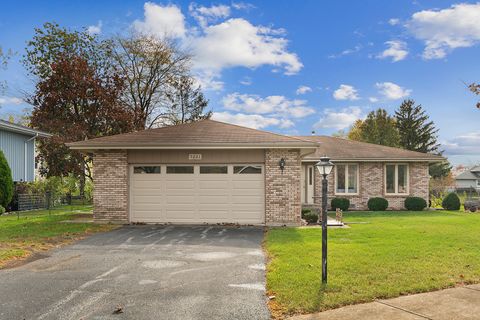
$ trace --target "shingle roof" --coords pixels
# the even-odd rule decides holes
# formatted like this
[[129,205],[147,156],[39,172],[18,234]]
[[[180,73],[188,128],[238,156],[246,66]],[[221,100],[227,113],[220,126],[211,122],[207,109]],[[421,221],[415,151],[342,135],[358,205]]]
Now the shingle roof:
[[244,147],[248,148],[261,147],[281,147],[314,148],[318,145],[315,142],[303,140],[298,138],[257,130],[236,125],[224,123],[212,120],[204,120],[186,124],[152,129],[129,133],[97,138],[84,141],[69,143],[66,145],[74,149],[103,149],[122,148],[129,149],[152,148],[207,148]]
[[0,128],[7,131],[15,132],[20,133],[24,135],[31,136],[49,137],[52,135],[51,134],[41,131],[37,130],[24,126],[13,123],[0,119]]
[[466,172],[463,172],[456,177],[455,178],[455,179],[460,180],[475,180],[480,179],[480,174],[477,174],[473,172],[469,171],[464,171]]
[[431,161],[433,162],[445,160],[440,156],[391,147],[362,142],[327,136],[297,136],[299,138],[316,142],[320,144],[317,150],[314,154],[307,155],[303,160],[317,160],[322,156],[327,155],[333,160],[337,160],[353,161],[357,160],[370,161],[388,160],[413,161]]

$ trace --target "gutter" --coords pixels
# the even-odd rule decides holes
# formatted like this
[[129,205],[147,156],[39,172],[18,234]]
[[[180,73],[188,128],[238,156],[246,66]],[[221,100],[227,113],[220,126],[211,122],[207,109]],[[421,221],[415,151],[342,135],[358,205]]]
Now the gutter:
[[[27,179],[27,171],[28,167],[27,154],[27,146],[28,142],[32,141],[33,140],[39,136],[39,135],[38,131],[34,136],[24,141],[24,180],[26,183]],[[35,167],[35,164],[34,165]]]

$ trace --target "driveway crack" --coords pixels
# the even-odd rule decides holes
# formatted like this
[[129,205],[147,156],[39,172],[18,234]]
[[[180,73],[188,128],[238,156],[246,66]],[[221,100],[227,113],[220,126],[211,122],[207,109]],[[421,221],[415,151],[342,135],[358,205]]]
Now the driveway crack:
[[432,320],[434,319],[427,316],[411,311],[394,305],[387,303],[383,301],[377,300],[375,300],[375,302],[388,306],[395,309],[409,313],[413,315],[415,315],[423,318],[425,319]]

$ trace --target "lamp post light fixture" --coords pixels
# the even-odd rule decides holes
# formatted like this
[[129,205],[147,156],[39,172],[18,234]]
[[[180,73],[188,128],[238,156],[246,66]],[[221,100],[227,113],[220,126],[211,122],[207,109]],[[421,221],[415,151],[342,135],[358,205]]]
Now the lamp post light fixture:
[[283,158],[281,158],[279,162],[279,166],[281,170],[281,171],[283,175],[283,171],[286,165],[286,160]]
[[321,157],[319,162],[315,165],[319,172],[322,177],[322,221],[321,219],[322,227],[322,283],[327,283],[327,192],[328,184],[327,177],[331,172],[334,166],[334,165],[327,156]]

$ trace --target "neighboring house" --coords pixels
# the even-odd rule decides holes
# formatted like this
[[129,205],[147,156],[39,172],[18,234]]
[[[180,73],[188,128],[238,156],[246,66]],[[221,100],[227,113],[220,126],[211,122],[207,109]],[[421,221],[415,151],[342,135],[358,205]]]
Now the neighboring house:
[[50,137],[50,134],[12,123],[4,120],[0,120],[0,148],[3,152],[11,169],[14,182],[15,181],[34,181],[35,177],[35,139],[38,137]]
[[480,165],[477,165],[463,172],[456,176],[455,181],[456,179],[456,186],[457,190],[473,190],[480,191]]
[[[321,202],[321,180],[314,165],[325,154],[331,157],[336,166],[329,178],[329,199],[335,196],[349,198],[354,209],[365,209],[369,197],[386,197],[392,209],[402,209],[404,199],[408,196],[418,196],[428,200],[428,163],[442,161],[442,157],[399,149],[323,136],[291,137],[209,120],[198,122],[88,140],[67,144],[73,149],[94,154],[94,217],[97,222],[195,223],[228,223],[282,225],[296,225],[300,223],[302,206]],[[283,158],[285,165],[282,170],[280,163]]]

